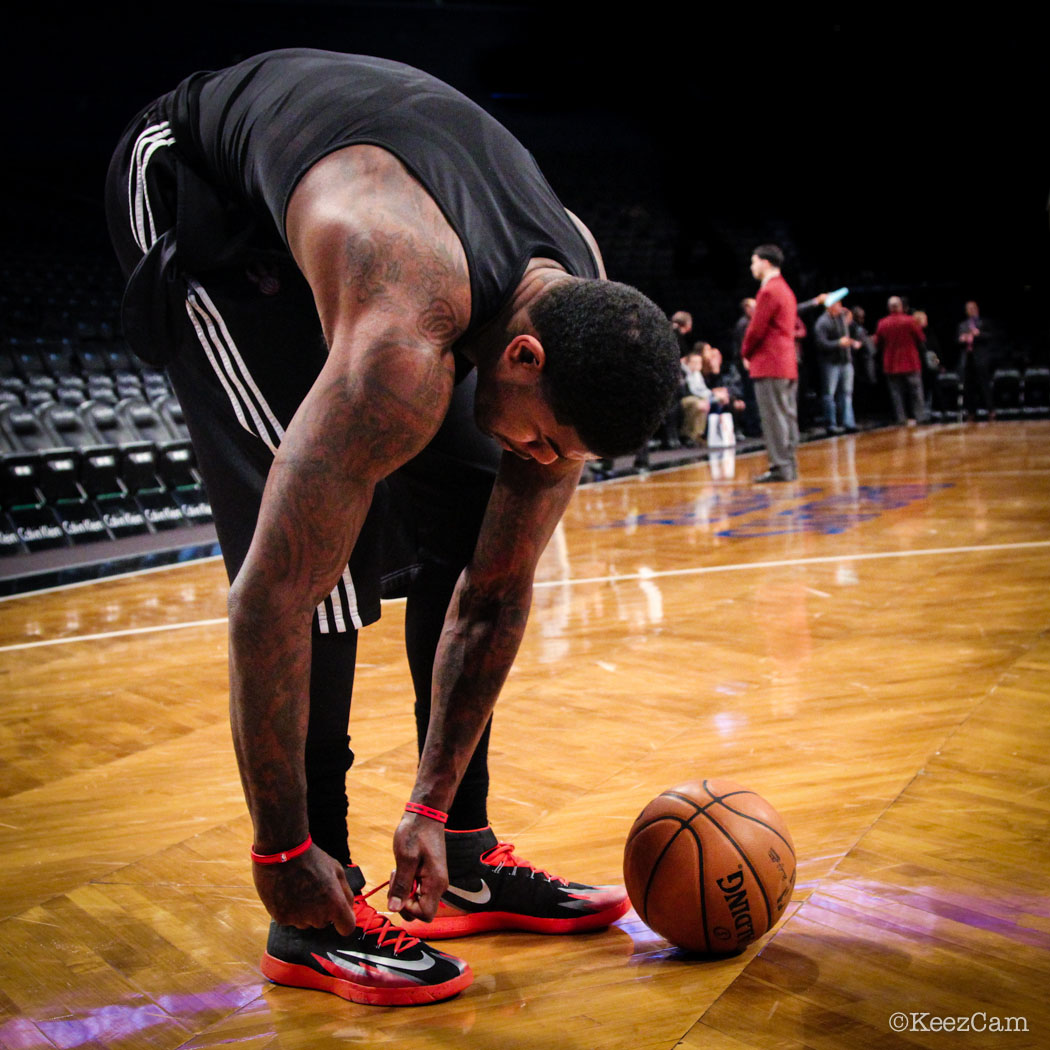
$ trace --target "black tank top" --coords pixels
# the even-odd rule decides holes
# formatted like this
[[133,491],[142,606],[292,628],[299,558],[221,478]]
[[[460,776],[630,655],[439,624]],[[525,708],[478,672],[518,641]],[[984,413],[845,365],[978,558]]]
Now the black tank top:
[[193,74],[157,104],[160,114],[171,122],[180,156],[235,206],[244,207],[271,227],[286,247],[285,212],[294,188],[308,169],[326,155],[350,144],[378,145],[395,155],[428,191],[461,241],[467,257],[472,292],[471,331],[488,321],[514,291],[532,257],[553,258],[575,276],[598,278],[595,257],[528,152],[498,121],[450,86],[409,66],[381,59],[306,49],[288,49],[261,54],[222,71]]

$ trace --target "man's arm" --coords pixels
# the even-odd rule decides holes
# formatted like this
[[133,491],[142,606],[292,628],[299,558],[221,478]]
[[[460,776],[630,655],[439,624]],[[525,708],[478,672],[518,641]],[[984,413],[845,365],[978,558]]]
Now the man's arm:
[[[289,241],[311,286],[329,348],[327,363],[288,427],[269,474],[252,545],[230,593],[231,718],[235,747],[258,850],[266,854],[288,849],[307,839],[304,755],[308,719],[312,613],[342,574],[371,502],[375,483],[421,450],[438,429],[451,395],[454,367],[448,349],[469,314],[469,283],[454,233],[427,225],[429,198],[405,201],[415,186],[374,154],[334,155],[309,173],[289,208]],[[256,886],[265,905],[277,922],[303,927],[333,924],[344,934],[353,930],[352,899],[339,864],[315,847],[288,863],[254,867]]]
[[[583,465],[563,459],[546,466],[505,453],[472,560],[460,578],[451,601],[436,655],[430,723],[411,800],[443,811],[447,811],[517,653],[528,619],[535,567],[577,485]],[[429,818],[405,814],[395,836],[396,871],[390,885],[390,908],[418,917],[431,919],[447,882],[442,826]]]
[[[438,358],[379,341],[358,352],[352,366],[345,349],[337,347],[285,436],[271,469],[252,546],[230,593],[231,724],[246,800],[253,820],[255,849],[275,854],[305,840],[308,832],[304,755],[309,709],[312,615],[318,603],[330,592],[344,569],[370,505],[375,482],[423,448],[441,421],[436,406],[447,403],[453,377]],[[282,924],[313,926],[353,924],[337,865],[315,848],[293,863],[255,867],[256,886],[271,915]]]
[[828,313],[819,318],[814,327],[814,337],[819,349],[826,352],[834,352],[850,346],[851,342],[849,336],[839,336]]

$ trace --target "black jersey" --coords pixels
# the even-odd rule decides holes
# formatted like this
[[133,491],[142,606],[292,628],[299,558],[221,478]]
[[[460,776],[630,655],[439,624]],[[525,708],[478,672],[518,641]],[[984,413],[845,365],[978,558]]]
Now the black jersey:
[[194,74],[158,103],[158,112],[170,122],[178,152],[197,174],[238,206],[272,224],[272,231],[285,243],[285,213],[293,190],[306,171],[327,154],[351,144],[374,144],[394,154],[430,194],[460,239],[467,258],[472,296],[470,331],[487,322],[515,290],[531,258],[553,258],[574,276],[598,277],[594,255],[528,152],[501,124],[465,96],[434,77],[403,64],[375,58],[306,49],[288,49],[261,54],[225,70]]

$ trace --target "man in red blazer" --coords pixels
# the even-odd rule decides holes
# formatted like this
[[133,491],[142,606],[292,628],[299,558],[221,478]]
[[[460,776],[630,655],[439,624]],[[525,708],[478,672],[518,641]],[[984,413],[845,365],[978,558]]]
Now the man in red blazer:
[[[874,337],[876,345],[883,353],[883,369],[887,380],[896,422],[911,425],[924,421],[925,409],[921,375],[925,338],[921,328],[915,318],[904,312],[902,299],[894,295],[888,301],[889,314],[879,321]],[[909,403],[905,411],[905,399]]]
[[782,275],[783,253],[777,245],[765,244],[755,249],[751,257],[750,272],[760,283],[755,308],[741,345],[741,355],[754,383],[762,432],[770,464],[769,470],[754,479],[757,483],[797,480],[797,449],[799,438],[797,415],[797,393],[798,373],[795,339],[797,316],[797,299]]

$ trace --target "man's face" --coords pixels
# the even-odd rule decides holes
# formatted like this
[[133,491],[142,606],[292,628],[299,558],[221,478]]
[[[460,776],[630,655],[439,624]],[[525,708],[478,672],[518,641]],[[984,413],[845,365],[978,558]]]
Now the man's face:
[[671,323],[674,330],[681,335],[687,335],[692,329],[692,318],[688,313],[682,312],[676,312],[672,317]]
[[979,309],[978,304],[974,301],[970,301],[965,304],[965,312],[967,317],[974,318],[979,317]]
[[541,382],[522,382],[518,376],[509,377],[488,373],[483,375],[479,372],[475,401],[475,420],[478,428],[493,438],[506,450],[524,459],[532,459],[544,465],[563,459],[582,461],[597,459],[583,443],[573,427],[558,422],[545,396]]
[[840,316],[843,311],[843,306],[841,302],[836,302],[828,308],[828,312],[831,316],[836,317]]
[[710,345],[703,353],[704,370],[711,374],[715,374],[721,372],[722,362],[722,356],[720,350]]
[[766,260],[760,258],[753,254],[750,261],[750,271],[752,275],[756,280],[760,280],[764,275],[769,264]]

